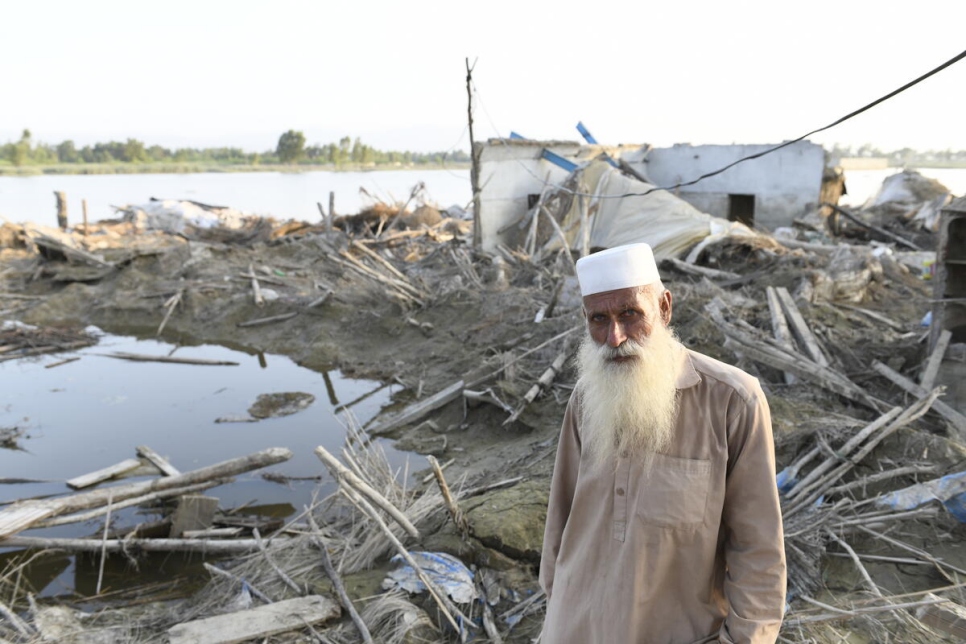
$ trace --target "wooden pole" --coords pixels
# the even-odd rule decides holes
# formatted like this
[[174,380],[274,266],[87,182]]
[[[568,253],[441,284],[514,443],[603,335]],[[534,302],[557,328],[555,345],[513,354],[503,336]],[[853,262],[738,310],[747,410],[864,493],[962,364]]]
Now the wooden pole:
[[84,237],[87,237],[89,233],[88,228],[88,212],[87,203],[86,199],[82,199],[82,210],[83,216],[84,234],[83,232]]
[[470,174],[473,205],[473,219],[474,223],[473,234],[473,247],[479,247],[481,243],[482,232],[481,228],[480,207],[479,166],[481,150],[478,150],[475,141],[473,129],[473,106],[472,73],[475,67],[475,61],[472,67],[467,56],[465,60],[466,68],[466,86],[468,98],[468,127],[471,151],[471,170]]
[[66,230],[68,226],[67,201],[65,192],[61,191],[53,191],[56,198],[57,212],[57,217],[58,225],[62,230]]
[[329,196],[329,208],[327,217],[326,222],[326,230],[330,232],[332,231],[333,221],[335,217],[335,195],[334,191],[330,191]]

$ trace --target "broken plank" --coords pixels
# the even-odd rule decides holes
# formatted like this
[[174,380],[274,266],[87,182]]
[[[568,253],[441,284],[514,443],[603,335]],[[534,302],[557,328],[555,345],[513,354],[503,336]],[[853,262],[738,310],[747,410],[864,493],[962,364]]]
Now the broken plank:
[[943,359],[951,340],[952,334],[948,329],[943,329],[940,334],[936,344],[928,359],[927,364],[920,378],[920,385],[925,389],[932,389]]
[[794,334],[803,347],[807,355],[816,363],[824,367],[828,367],[829,363],[821,349],[817,340],[811,331],[786,288],[779,286],[775,291]]
[[862,307],[852,305],[840,302],[832,302],[837,307],[842,308],[860,313],[872,319],[887,325],[895,331],[901,333],[906,331],[905,327],[897,322],[881,314]]
[[[771,317],[772,332],[775,338],[783,347],[792,352],[796,351],[793,338],[786,318],[774,287],[767,285],[766,290],[767,301]],[[797,380],[795,375],[787,371],[783,371],[786,384],[794,384]]]
[[465,386],[463,380],[459,380],[432,396],[409,406],[394,416],[366,428],[367,433],[373,436],[379,436],[416,421],[432,411],[439,408],[460,397]]
[[[921,397],[926,394],[927,390],[879,361],[874,361],[871,368],[913,396]],[[958,438],[961,440],[966,439],[966,417],[942,401],[937,400],[932,403],[933,410],[945,418],[955,430],[959,432]]]
[[919,607],[916,611],[916,618],[927,625],[955,637],[957,641],[966,641],[966,608],[946,598],[942,598],[930,592],[924,598],[928,600],[935,600],[939,602]]
[[79,489],[92,486],[140,467],[141,463],[138,459],[131,458],[100,470],[76,477],[67,481],[66,484],[73,489]]
[[146,459],[158,468],[165,476],[177,476],[182,473],[172,465],[168,460],[161,456],[150,447],[142,445],[136,448],[138,455]]
[[341,613],[339,605],[324,596],[314,595],[307,597],[286,600],[242,611],[195,620],[175,625],[168,630],[170,644],[234,644],[268,637],[289,631],[303,629],[307,625],[319,623],[338,617]]

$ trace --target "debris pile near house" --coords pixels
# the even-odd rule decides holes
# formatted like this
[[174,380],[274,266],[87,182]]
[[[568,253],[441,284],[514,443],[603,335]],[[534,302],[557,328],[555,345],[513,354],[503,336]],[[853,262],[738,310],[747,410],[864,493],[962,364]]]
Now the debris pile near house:
[[[403,385],[391,408],[361,429],[346,415],[346,446],[340,455],[316,449],[320,467],[339,488],[282,526],[247,526],[229,535],[221,524],[198,528],[208,550],[239,548],[248,554],[207,567],[211,580],[191,598],[150,610],[134,608],[134,597],[74,620],[77,632],[98,630],[117,642],[137,631],[173,641],[290,641],[291,631],[334,642],[468,641],[529,642],[540,632],[545,599],[535,583],[556,435],[575,378],[570,359],[583,332],[571,247],[591,249],[593,236],[627,233],[600,228],[611,202],[574,208],[548,192],[519,225],[520,242],[485,253],[470,246],[469,223],[448,218],[404,229],[390,214],[344,230],[276,225],[266,242],[191,241],[163,233],[140,252],[131,253],[121,235],[100,252],[115,268],[94,282],[68,283],[48,279],[66,259],[23,249],[2,250],[4,292],[26,297],[17,317],[35,323],[53,319],[102,324],[112,319],[149,331],[189,332],[210,342],[254,343],[310,365],[339,364],[344,372]],[[840,642],[844,630],[857,642],[962,642],[961,623],[954,619],[966,606],[962,475],[966,436],[964,411],[943,401],[940,365],[965,359],[966,344],[946,338],[930,350],[922,320],[933,298],[921,258],[936,244],[928,229],[910,234],[905,211],[872,221],[866,211],[850,212],[863,226],[841,215],[839,230],[817,213],[779,236],[738,229],[692,236],[692,218],[682,225],[688,241],[668,246],[661,272],[675,299],[673,326],[684,344],[756,374],[768,395],[775,429],[789,565],[790,603],[782,636],[789,641]],[[0,571],[0,639],[28,643],[44,635],[53,606],[24,592],[14,571]],[[428,455],[425,473],[393,472],[371,442],[371,436],[390,436],[400,448]],[[98,535],[79,546],[94,552],[175,547],[171,532],[159,539]],[[41,522],[65,514],[75,496],[23,501],[1,511]],[[0,546],[25,545],[21,522]],[[306,614],[305,623],[275,621],[294,610]],[[661,220],[668,239],[678,239],[672,217]],[[196,502],[218,517],[217,502]],[[648,228],[635,227],[636,240],[647,240]]]

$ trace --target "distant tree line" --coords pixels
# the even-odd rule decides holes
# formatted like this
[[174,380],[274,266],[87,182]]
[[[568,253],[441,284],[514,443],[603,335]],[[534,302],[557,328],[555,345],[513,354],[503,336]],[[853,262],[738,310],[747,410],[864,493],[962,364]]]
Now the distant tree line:
[[408,165],[454,163],[469,163],[469,154],[461,150],[440,152],[382,151],[361,142],[360,138],[343,137],[336,143],[306,145],[305,135],[301,131],[290,130],[282,134],[275,149],[263,152],[248,152],[235,147],[169,149],[158,145],[149,146],[139,140],[130,138],[123,142],[113,141],[77,147],[72,139],[54,145],[35,141],[29,129],[25,129],[19,140],[0,145],[0,162],[16,166],[65,164],[158,163],[204,163],[218,165],[268,165],[287,164],[348,166],[353,165]]
[[884,151],[870,144],[866,144],[854,147],[849,145],[835,144],[830,152],[833,157],[843,158],[887,158],[891,167],[966,167],[966,150],[955,151],[951,149],[919,151],[908,147],[892,151]]

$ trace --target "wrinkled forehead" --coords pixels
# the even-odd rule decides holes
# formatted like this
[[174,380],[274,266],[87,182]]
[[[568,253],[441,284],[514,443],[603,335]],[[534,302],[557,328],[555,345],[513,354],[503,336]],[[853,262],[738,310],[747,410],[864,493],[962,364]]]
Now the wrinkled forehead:
[[619,289],[592,294],[582,297],[585,313],[603,313],[623,310],[628,308],[647,309],[656,305],[655,289],[651,286],[639,286]]

